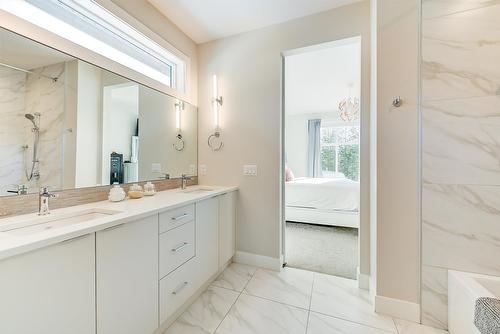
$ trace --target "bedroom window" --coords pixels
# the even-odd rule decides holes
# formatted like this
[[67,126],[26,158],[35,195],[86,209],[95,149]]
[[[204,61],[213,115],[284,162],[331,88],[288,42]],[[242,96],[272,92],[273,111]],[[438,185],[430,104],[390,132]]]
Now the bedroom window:
[[326,126],[321,128],[321,164],[323,177],[333,177],[342,172],[349,180],[359,181],[359,135],[360,129],[358,125],[352,126]]

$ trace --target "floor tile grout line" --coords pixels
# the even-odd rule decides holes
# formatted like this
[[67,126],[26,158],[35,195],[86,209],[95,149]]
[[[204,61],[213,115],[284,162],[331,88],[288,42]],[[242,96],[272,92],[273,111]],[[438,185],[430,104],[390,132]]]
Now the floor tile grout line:
[[314,285],[316,277],[316,273],[314,271],[313,273],[313,278],[311,287],[311,291],[309,303],[309,310],[311,310],[312,300],[312,298],[314,290]]
[[317,273],[313,272],[313,278],[311,287],[311,291],[309,301],[308,313],[307,317],[306,328],[306,334],[308,333],[309,326],[310,322],[311,306],[312,302],[312,297],[314,289],[314,285],[316,274]]
[[224,316],[219,323],[213,333],[213,334],[217,333],[217,329],[218,330],[220,326],[227,317],[231,310],[234,306],[238,300],[241,295],[241,292],[240,292],[237,297],[231,305],[227,312],[226,312]]
[[[236,303],[239,299],[241,295],[250,281],[253,277],[256,271],[256,269],[253,274],[249,275],[252,276],[247,281],[243,288],[239,293],[237,297],[220,322],[213,333],[214,334],[216,333],[220,326],[227,317],[227,316]],[[236,290],[229,289],[228,290],[234,291]]]
[[[246,288],[254,277],[257,271],[262,268],[257,268],[251,276],[247,281],[244,287],[239,294],[237,298],[217,328],[216,332],[222,322],[233,307],[242,294],[250,296],[256,298],[260,299],[265,300],[286,306],[309,312],[308,313],[308,318],[306,326],[306,334],[308,330],[310,314],[315,313],[325,316],[337,319],[366,327],[375,329],[380,331],[389,333],[398,334],[399,332],[393,318],[391,316],[391,321],[393,324],[395,332],[385,329],[371,325],[333,315],[315,311],[311,310],[312,302],[312,296],[316,275],[325,275],[312,272],[313,276],[313,283],[311,287],[311,293],[309,305],[309,309],[288,304],[284,302],[277,301],[272,299],[252,294],[247,291],[246,292]],[[232,289],[224,288],[232,291],[239,292]]]
[[355,324],[360,325],[371,328],[381,331],[389,333],[398,334],[397,329],[396,327],[396,332],[390,331],[389,330],[378,327],[364,323],[359,322],[352,320],[329,314],[328,314],[321,312],[312,310],[309,312],[319,314],[325,316],[330,317],[344,321]]
[[305,311],[309,311],[307,308],[301,307],[294,305],[288,304],[284,302],[279,301],[264,297],[252,294],[247,291],[242,291],[242,294],[253,297],[269,301],[277,303],[282,305],[287,306]]
[[[270,298],[257,295],[253,294],[246,290],[246,288],[250,283],[250,279],[242,292],[246,295],[247,295],[263,299],[281,304],[303,310],[309,311],[309,308],[302,307],[294,305],[284,302],[275,300]],[[252,277],[252,280],[258,270],[261,270],[265,272],[275,273],[275,271],[273,270],[262,268],[258,268]],[[306,272],[313,274],[313,281],[314,279],[314,272],[306,270],[300,269],[298,269],[298,270]],[[311,299],[309,299],[309,306],[310,308]],[[312,286],[311,288],[311,295],[312,293]]]
[[[243,287],[241,291],[240,291],[236,289],[226,287],[217,285],[216,283],[219,276],[220,277],[222,275],[229,266],[210,284],[211,285],[220,288],[226,289],[229,290],[239,293],[240,293],[245,289],[249,282],[253,277],[258,268],[256,266],[256,268],[253,272],[253,274],[249,273],[248,273],[250,277],[246,282]],[[232,263],[237,263],[235,262],[234,262]],[[239,264],[238,262],[237,264]]]
[[396,331],[396,334],[399,334],[399,330],[394,317],[391,317],[393,323]]
[[221,286],[211,283],[210,286],[211,286],[227,290],[235,292],[239,294],[240,292],[241,294],[241,291],[234,289],[226,287]]
[[308,332],[309,324],[310,315],[311,311],[309,309],[307,316],[307,318],[305,330],[305,334],[309,333]]

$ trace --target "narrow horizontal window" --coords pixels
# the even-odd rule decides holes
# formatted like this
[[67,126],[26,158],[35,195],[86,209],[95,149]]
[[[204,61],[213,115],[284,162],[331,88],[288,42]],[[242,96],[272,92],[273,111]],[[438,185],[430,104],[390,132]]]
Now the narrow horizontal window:
[[65,0],[27,0],[7,4],[14,14],[24,19],[103,56],[177,90],[184,92],[185,88],[186,65],[185,61],[140,32],[98,4],[93,1]]

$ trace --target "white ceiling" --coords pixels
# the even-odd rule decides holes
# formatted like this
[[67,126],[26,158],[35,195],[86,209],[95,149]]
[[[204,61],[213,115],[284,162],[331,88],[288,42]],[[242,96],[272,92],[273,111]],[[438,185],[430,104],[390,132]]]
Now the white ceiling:
[[149,0],[156,8],[172,21],[191,38],[197,43],[201,43],[272,25],[293,19],[317,13],[359,1],[360,0]]
[[360,61],[360,43],[358,39],[346,43],[340,42],[335,46],[324,48],[315,48],[314,50],[285,57],[285,97],[286,115],[313,114],[322,114],[326,117],[329,113],[335,119],[338,114],[338,104],[342,99],[352,96],[360,98],[360,78],[361,74]]

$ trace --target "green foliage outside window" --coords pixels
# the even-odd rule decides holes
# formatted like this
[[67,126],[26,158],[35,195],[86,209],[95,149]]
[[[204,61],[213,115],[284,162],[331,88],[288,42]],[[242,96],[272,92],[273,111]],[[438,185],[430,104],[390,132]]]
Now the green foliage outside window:
[[336,156],[335,151],[335,147],[322,147],[321,152],[321,160],[322,170],[325,171],[329,171],[334,172],[335,170],[336,162],[335,160]]
[[348,146],[339,146],[339,171],[343,173],[345,177],[351,180],[358,181],[359,179],[359,145],[350,145]]

